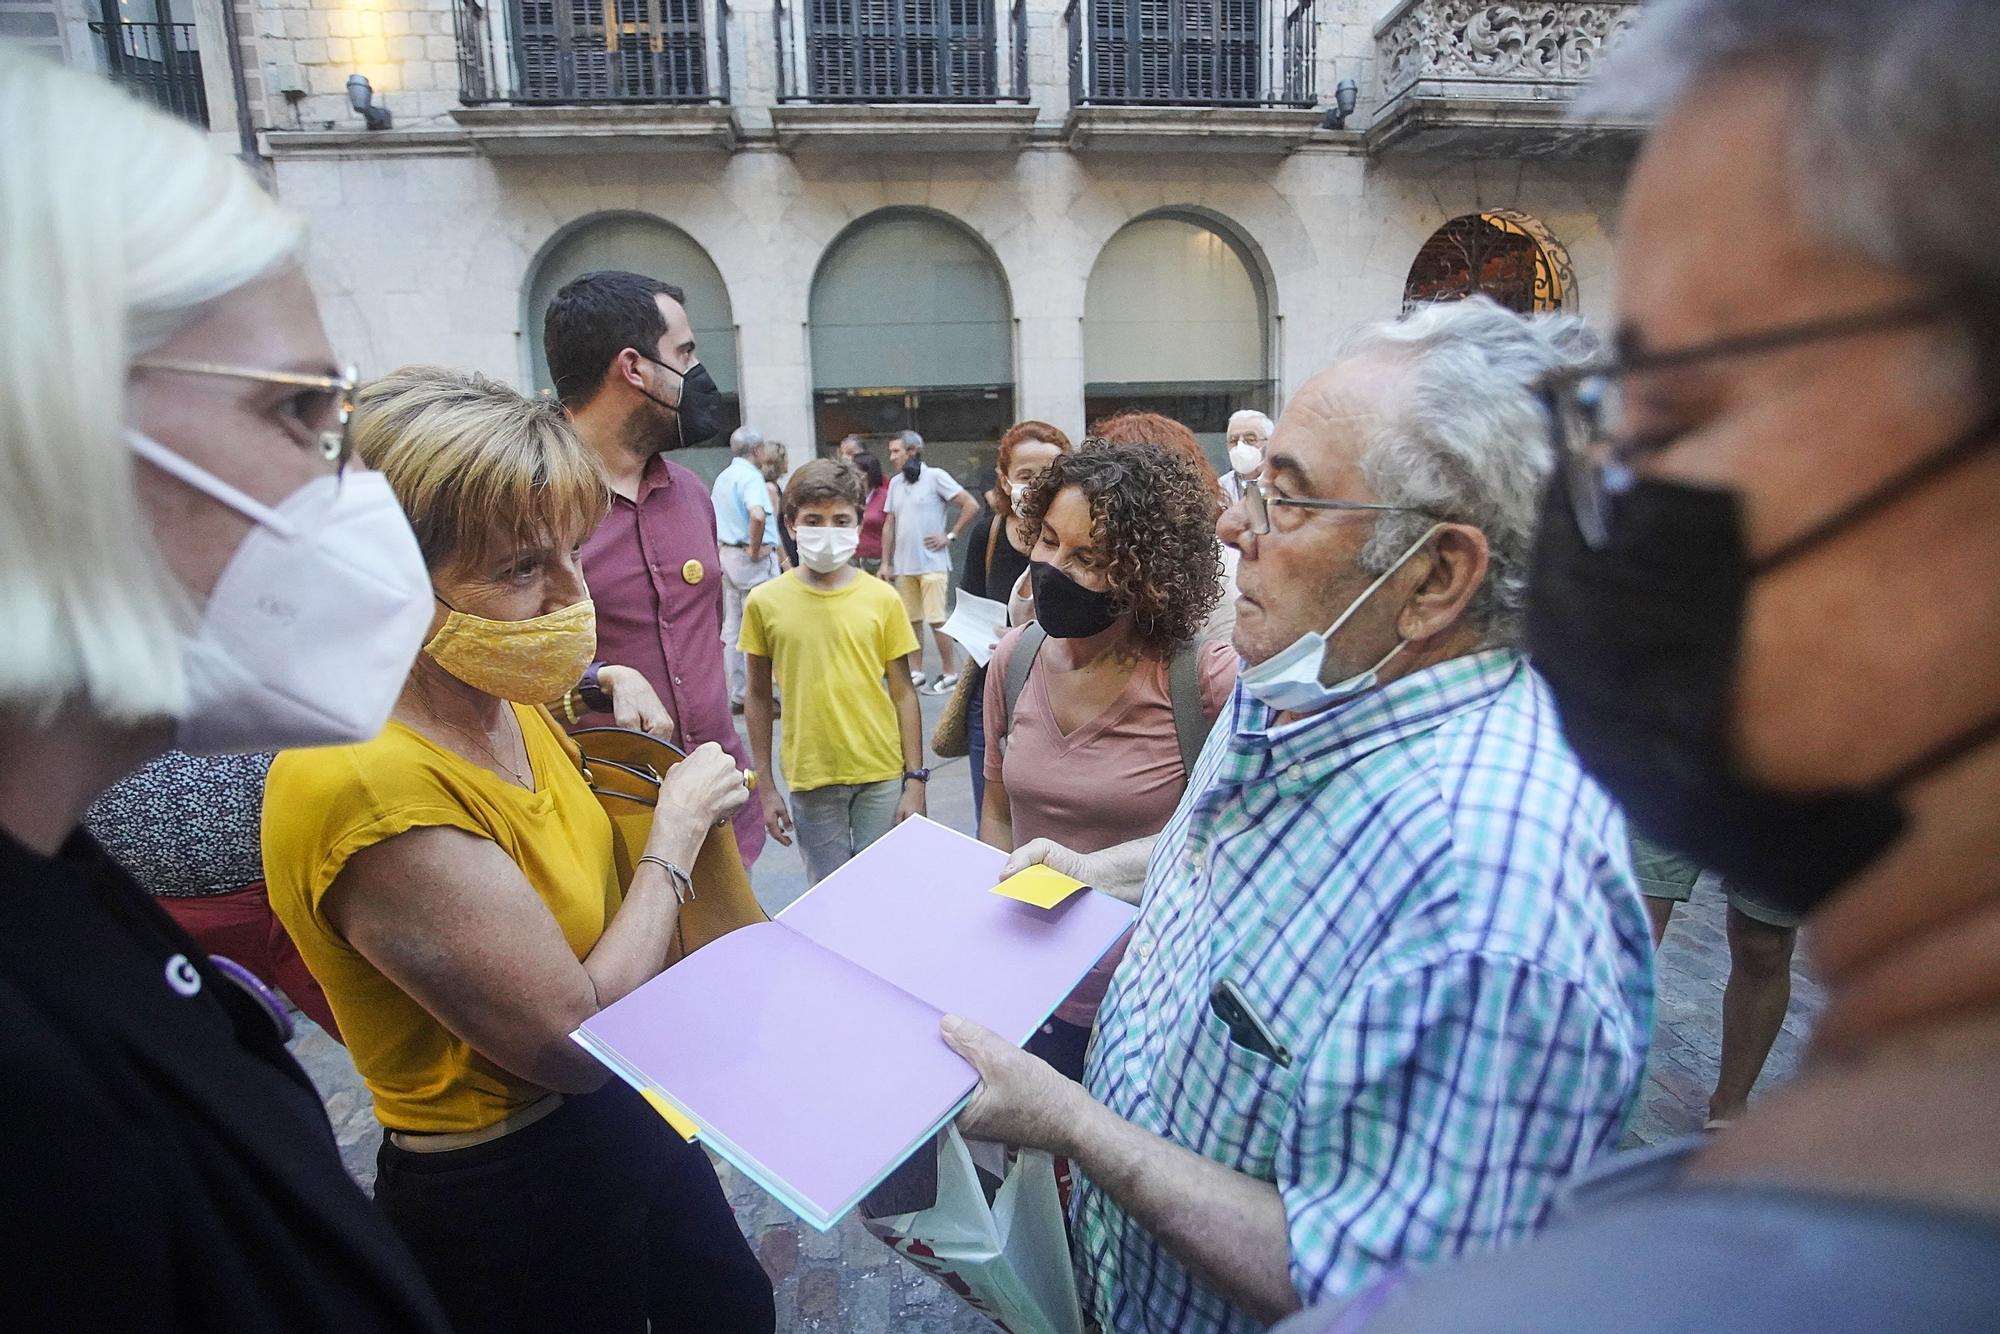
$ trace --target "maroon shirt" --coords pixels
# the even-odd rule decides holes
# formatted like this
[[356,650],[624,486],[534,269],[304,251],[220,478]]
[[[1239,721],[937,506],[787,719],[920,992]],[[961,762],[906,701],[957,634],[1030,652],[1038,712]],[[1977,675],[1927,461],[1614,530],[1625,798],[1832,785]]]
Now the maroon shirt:
[[887,484],[874,490],[866,499],[857,554],[858,559],[880,559],[882,555],[882,532],[886,518]]
[[[636,669],[651,683],[676,724],[676,740],[687,749],[714,740],[746,770],[752,767],[747,750],[733,723],[727,693],[721,637],[723,595],[714,510],[707,490],[692,471],[657,454],[641,473],[637,503],[615,495],[609,513],[584,544],[582,557],[586,578],[596,609],[599,660]],[[766,841],[761,805],[754,797],[734,817],[735,834],[747,869]],[[610,725],[609,715],[591,714],[583,720],[586,725]]]

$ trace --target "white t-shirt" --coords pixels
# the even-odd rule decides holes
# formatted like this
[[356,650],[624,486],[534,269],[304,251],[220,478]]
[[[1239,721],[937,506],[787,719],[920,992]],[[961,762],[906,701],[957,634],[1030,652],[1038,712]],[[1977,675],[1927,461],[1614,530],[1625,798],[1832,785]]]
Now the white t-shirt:
[[885,511],[895,516],[895,547],[891,554],[893,573],[900,575],[951,570],[951,554],[948,547],[933,551],[924,546],[924,537],[948,533],[953,498],[963,493],[963,488],[944,470],[920,464],[920,475],[914,486],[906,481],[901,470],[894,474],[889,484]]

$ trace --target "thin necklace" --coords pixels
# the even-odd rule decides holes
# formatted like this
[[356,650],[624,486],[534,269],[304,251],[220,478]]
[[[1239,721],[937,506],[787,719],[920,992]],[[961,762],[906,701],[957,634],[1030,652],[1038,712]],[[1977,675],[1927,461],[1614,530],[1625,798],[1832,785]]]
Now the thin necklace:
[[[485,737],[452,723],[441,716],[430,700],[427,684],[419,680],[419,692],[425,711],[434,723],[476,746],[499,769],[513,782],[531,793],[534,787],[531,774],[525,777],[498,756]],[[525,734],[522,738],[525,753]],[[512,716],[511,706],[506,712]]]

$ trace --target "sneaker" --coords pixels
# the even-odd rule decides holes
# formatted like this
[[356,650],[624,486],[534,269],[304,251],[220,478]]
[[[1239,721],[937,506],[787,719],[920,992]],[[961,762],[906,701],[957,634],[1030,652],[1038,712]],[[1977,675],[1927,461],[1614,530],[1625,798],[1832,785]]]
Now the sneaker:
[[911,671],[910,678],[913,686],[920,687],[924,686],[927,679],[925,674],[920,671]]
[[958,677],[955,673],[942,676],[935,682],[929,686],[924,688],[924,693],[935,695],[949,694],[956,684]]
[[739,699],[732,699],[730,702],[730,710],[733,715],[742,715],[746,709],[743,701]]

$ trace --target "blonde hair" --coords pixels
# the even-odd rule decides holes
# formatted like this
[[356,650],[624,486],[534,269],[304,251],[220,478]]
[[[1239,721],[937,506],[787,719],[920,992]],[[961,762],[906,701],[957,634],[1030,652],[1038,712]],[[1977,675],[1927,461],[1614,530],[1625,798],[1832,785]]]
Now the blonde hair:
[[789,457],[787,448],[783,443],[775,440],[766,440],[764,444],[764,461],[760,469],[767,482],[775,484],[782,482],[789,470]]
[[512,547],[547,543],[578,544],[597,526],[609,508],[610,492],[597,459],[576,435],[555,399],[531,399],[480,374],[415,364],[401,368],[365,386],[357,396],[354,436],[357,455],[384,474],[409,519],[430,570],[483,567]]
[[0,551],[0,707],[45,722],[66,698],[81,697],[100,718],[125,723],[182,712],[188,700],[181,641],[196,611],[159,551],[134,489],[134,461],[124,441],[124,379],[134,357],[159,347],[216,301],[296,260],[303,240],[301,221],[267,196],[241,164],[213,150],[199,130],[142,106],[100,78],[66,69],[0,40],[0,122],[8,133],[0,161]]

